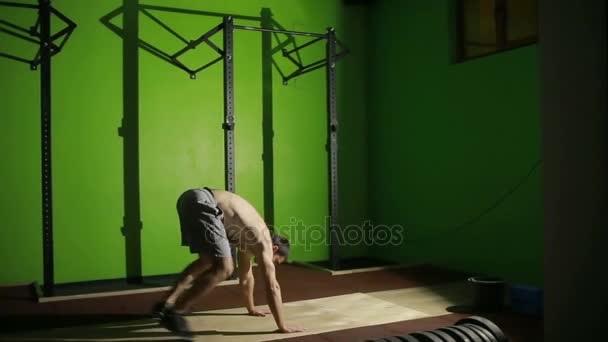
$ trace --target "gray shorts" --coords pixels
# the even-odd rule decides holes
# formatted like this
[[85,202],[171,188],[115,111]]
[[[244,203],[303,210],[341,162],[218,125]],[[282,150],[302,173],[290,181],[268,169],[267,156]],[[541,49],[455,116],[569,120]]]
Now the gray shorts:
[[177,202],[177,210],[180,222],[182,246],[189,246],[191,253],[203,254],[218,257],[231,257],[231,249],[223,222],[223,211],[218,207],[217,202],[212,193],[208,188],[198,188],[185,191],[179,198]]

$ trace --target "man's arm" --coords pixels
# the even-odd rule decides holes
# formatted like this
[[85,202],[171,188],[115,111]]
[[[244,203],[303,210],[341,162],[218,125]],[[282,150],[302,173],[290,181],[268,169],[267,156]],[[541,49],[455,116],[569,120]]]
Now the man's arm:
[[260,312],[255,309],[254,298],[253,294],[254,286],[254,278],[252,272],[252,268],[251,261],[252,255],[244,251],[239,251],[238,256],[239,280],[243,297],[247,310],[250,315],[259,316],[265,316],[265,313]]
[[265,283],[265,288],[267,297],[267,301],[272,312],[276,323],[280,330],[286,326],[282,315],[282,301],[280,285],[276,279],[275,267],[272,260],[272,252],[264,251],[259,259],[258,264],[262,272]]
[[268,303],[280,332],[284,332],[287,333],[303,331],[303,329],[299,327],[288,327],[283,317],[282,308],[282,299],[280,286],[276,278],[275,267],[272,260],[272,250],[262,252],[261,258],[255,258],[259,259],[258,264],[262,272],[265,281],[265,285]]

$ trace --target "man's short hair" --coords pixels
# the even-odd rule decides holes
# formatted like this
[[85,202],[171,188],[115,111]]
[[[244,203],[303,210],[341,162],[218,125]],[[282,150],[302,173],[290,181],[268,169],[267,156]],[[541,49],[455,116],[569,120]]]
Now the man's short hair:
[[290,244],[288,239],[273,232],[271,232],[271,238],[273,246],[277,246],[278,248],[277,253],[282,256],[287,258],[289,254],[290,250]]

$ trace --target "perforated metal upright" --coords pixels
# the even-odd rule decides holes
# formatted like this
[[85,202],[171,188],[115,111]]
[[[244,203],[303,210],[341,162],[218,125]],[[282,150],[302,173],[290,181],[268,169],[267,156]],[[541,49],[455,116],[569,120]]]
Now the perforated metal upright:
[[235,162],[234,139],[235,118],[234,115],[234,79],[233,44],[233,34],[234,30],[232,17],[225,17],[223,21],[224,27],[224,38],[223,36],[224,49],[224,121],[223,125],[225,142],[225,181],[226,191],[235,192]]
[[[235,126],[234,105],[234,71],[233,50],[234,46],[233,39],[234,28],[233,23],[233,18],[229,16],[223,18],[223,25],[224,33],[223,37],[224,53],[224,119],[223,128],[225,133],[224,137],[225,157],[225,184],[226,190],[233,193],[236,191],[235,184],[235,153],[234,130]],[[232,246],[231,251],[235,267],[235,271],[230,279],[235,279],[237,274],[236,270],[238,263],[236,262],[237,258],[236,248]]]
[[340,269],[340,259],[339,252],[340,244],[338,220],[338,153],[338,119],[336,93],[336,46],[337,48],[336,34],[334,28],[329,28],[327,34],[327,47],[326,51],[327,69],[327,94],[328,116],[328,147],[329,181],[329,217],[330,261],[332,269]]
[[41,114],[41,151],[42,201],[43,256],[44,270],[44,293],[48,296],[53,295],[54,289],[54,261],[53,238],[53,210],[52,191],[51,136],[51,57],[52,51],[51,22],[51,11],[50,0],[39,0],[40,36],[40,66]]
[[[262,32],[262,65],[263,115],[262,119],[263,135],[263,171],[264,193],[264,219],[268,225],[274,229],[275,221],[274,203],[275,199],[274,194],[274,142],[273,113],[273,56],[272,51],[273,47],[272,32]],[[271,29],[273,24],[272,13],[269,8],[263,8],[261,12],[261,27],[267,29]]]

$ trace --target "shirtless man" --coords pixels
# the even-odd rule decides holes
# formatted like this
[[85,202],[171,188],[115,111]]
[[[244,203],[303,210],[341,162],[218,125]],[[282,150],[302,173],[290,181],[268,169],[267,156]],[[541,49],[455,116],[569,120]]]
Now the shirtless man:
[[264,278],[267,301],[278,327],[277,332],[289,333],[303,331],[300,327],[287,326],[283,316],[281,290],[275,274],[275,266],[285,261],[289,252],[289,240],[270,232],[262,218],[251,204],[238,195],[226,191],[198,188],[185,191],[178,199],[177,206],[181,228],[182,246],[189,246],[191,252],[198,254],[198,258],[185,268],[166,299],[155,307],[155,313],[166,328],[183,336],[189,336],[189,328],[182,315],[190,312],[191,306],[208,293],[218,284],[231,276],[234,270],[230,244],[239,248],[238,261],[239,281],[248,314],[252,316],[264,316],[268,313],[257,310],[254,305],[253,291],[254,287],[251,260],[254,256]]

